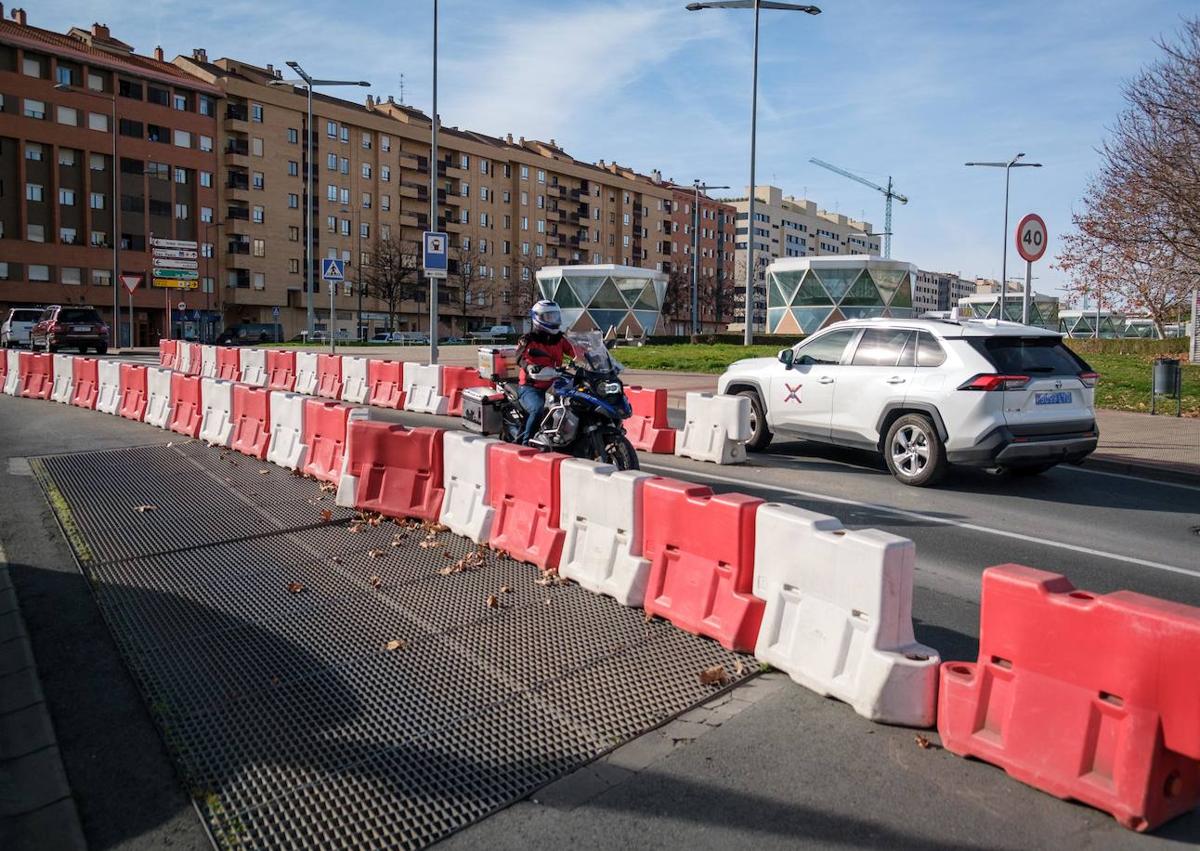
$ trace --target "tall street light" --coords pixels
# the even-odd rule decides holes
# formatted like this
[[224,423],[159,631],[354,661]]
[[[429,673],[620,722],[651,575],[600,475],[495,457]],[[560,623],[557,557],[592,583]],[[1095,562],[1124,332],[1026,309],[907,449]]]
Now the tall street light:
[[699,335],[698,275],[699,255],[699,220],[700,192],[712,189],[728,189],[732,187],[724,185],[711,185],[702,183],[699,179],[694,179],[694,185],[692,281],[691,288],[691,332],[693,336]]
[[687,4],[686,9],[690,11],[698,11],[706,9],[754,9],[754,29],[750,150],[750,185],[748,214],[744,345],[751,346],[753,337],[753,297],[755,277],[754,262],[754,223],[757,95],[760,9],[766,9],[803,12],[815,16],[822,11],[816,6],[766,0],[711,0],[711,2],[695,2]]
[[969,167],[992,167],[1005,169],[1005,194],[1004,233],[1002,259],[1002,271],[1000,277],[999,318],[1002,322],[1006,317],[1007,263],[1009,199],[1009,179],[1011,169],[1015,167],[1042,167],[1042,163],[1024,163],[1018,161],[1024,157],[1026,153],[1017,153],[1013,158],[1006,162],[968,162],[964,164]]
[[[439,231],[437,186],[438,168],[438,128],[439,122],[437,98],[438,92],[438,29],[439,15],[438,0],[433,0],[432,53],[432,87],[430,181],[430,231]],[[430,342],[430,365],[438,364],[438,279],[430,276],[429,283],[430,306],[429,310],[430,324],[429,338]]]
[[[370,87],[369,81],[355,81],[320,79],[315,79],[305,72],[298,62],[289,60],[285,63],[298,75],[299,80],[273,80],[268,84],[276,86],[295,86],[303,83],[306,90],[307,108],[307,115],[305,143],[305,219],[306,241],[306,289],[305,298],[307,321],[307,340],[312,340],[315,319],[312,295],[314,286],[313,265],[314,267],[313,246],[312,209],[315,198],[313,191],[313,177],[315,168],[312,157],[312,140],[314,131],[312,125],[312,96],[314,87],[349,86]],[[335,318],[332,314],[330,320],[330,333],[332,338],[334,332]]]
[[[106,95],[87,90],[80,90],[63,83],[56,84],[53,88],[62,92],[93,97],[111,102],[112,161],[111,165],[112,181],[112,224],[113,271],[110,283],[113,288],[113,308],[112,343],[119,344],[120,335],[120,310],[119,295],[121,270],[119,264],[120,226],[120,198],[118,192],[118,149],[117,103],[114,77],[114,90],[110,95]],[[133,345],[132,335],[129,344]],[[119,345],[113,347],[119,349]]]

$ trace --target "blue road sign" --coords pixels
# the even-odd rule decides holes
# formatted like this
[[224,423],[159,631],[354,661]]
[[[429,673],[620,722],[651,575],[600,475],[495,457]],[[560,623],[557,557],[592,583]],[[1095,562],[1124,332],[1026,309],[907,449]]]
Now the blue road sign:
[[425,231],[423,235],[423,271],[427,277],[446,278],[448,265],[448,235],[443,232]]
[[330,282],[340,282],[344,280],[344,262],[334,258],[323,258],[321,267],[323,280]]
[[281,312],[279,306],[274,306],[272,309],[272,316],[277,319],[280,315]]

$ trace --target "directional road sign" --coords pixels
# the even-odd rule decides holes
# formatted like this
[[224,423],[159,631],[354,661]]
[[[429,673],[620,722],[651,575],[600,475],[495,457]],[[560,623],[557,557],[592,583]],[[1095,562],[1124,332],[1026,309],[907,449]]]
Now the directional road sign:
[[322,258],[321,275],[326,282],[340,282],[344,280],[344,262],[334,258]]
[[1027,214],[1020,222],[1016,231],[1017,249],[1023,259],[1030,263],[1035,262],[1043,256],[1047,248],[1048,236],[1046,225],[1042,218],[1036,214]]
[[448,235],[443,232],[425,231],[423,235],[423,271],[426,276],[432,278],[446,278],[448,266]]

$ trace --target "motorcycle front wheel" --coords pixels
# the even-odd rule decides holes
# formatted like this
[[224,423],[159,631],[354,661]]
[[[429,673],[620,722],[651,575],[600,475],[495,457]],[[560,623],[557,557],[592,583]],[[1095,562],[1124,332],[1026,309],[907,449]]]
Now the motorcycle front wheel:
[[593,459],[602,463],[611,464],[621,470],[640,470],[639,459],[635,449],[624,434],[617,433],[603,436],[598,442],[601,444]]

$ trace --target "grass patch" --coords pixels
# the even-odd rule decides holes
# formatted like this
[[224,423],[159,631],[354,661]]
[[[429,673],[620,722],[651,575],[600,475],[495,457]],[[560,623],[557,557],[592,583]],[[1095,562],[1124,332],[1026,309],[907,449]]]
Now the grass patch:
[[774,357],[782,347],[775,345],[756,345],[748,347],[731,344],[698,345],[688,344],[671,345],[649,345],[638,348],[632,347],[619,347],[614,353],[617,359],[628,368],[718,374],[722,373],[729,364],[738,359],[753,357]]
[[75,520],[71,509],[64,496],[46,470],[41,458],[30,459],[31,469],[42,484],[48,504],[57,517],[65,537],[76,553],[78,560],[82,563],[94,562],[95,558]]

